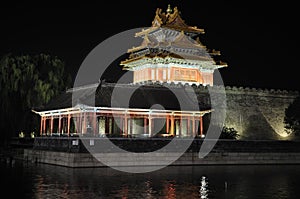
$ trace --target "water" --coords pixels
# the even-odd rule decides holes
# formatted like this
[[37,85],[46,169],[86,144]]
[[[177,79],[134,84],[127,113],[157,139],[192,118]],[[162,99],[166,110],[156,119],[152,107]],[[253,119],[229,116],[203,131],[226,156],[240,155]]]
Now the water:
[[203,198],[201,199],[215,198],[242,199],[247,198],[251,199],[268,198],[274,199],[279,198],[300,198],[300,165],[279,165],[233,166],[171,166],[155,172],[140,174],[125,173],[108,168],[77,168],[75,169],[43,164],[37,164],[17,162],[13,165],[1,161],[1,196],[5,195],[9,198],[67,198],[75,199],[80,198],[119,198],[123,199],[130,198],[144,199],[161,198]]

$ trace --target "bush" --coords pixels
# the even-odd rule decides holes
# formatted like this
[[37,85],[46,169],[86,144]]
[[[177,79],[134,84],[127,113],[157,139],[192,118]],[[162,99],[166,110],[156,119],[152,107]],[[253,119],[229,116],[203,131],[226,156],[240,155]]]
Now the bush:
[[285,129],[288,134],[293,133],[297,136],[300,136],[300,100],[300,96],[299,96],[286,108],[285,113],[284,121],[285,125]]
[[220,134],[220,139],[232,139],[236,140],[239,136],[238,132],[233,128],[231,127],[232,128],[226,127],[224,126],[222,129],[221,136]]

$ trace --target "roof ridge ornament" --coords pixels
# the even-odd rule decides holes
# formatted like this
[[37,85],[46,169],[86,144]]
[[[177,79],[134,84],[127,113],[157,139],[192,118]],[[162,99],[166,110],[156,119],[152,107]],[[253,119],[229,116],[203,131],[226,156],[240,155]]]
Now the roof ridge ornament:
[[172,9],[169,3],[168,6],[167,11],[166,9],[167,14],[171,14],[172,13]]

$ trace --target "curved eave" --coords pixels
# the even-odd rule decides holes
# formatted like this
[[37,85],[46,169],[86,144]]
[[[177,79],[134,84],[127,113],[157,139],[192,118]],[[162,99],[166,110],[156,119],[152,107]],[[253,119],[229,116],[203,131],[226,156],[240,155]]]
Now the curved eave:
[[53,116],[72,113],[74,114],[75,113],[80,113],[82,109],[81,106],[84,106],[82,105],[80,106],[78,105],[74,107],[62,108],[50,110],[46,110],[40,111],[32,110],[32,112],[41,116],[48,116],[53,115]]
[[135,37],[140,37],[150,33],[160,28],[160,26],[153,26],[151,27],[146,29],[142,29],[142,31],[135,33]]
[[216,64],[212,59],[200,60],[191,60],[187,59],[175,58],[168,56],[163,58],[161,57],[155,57],[149,58],[151,57],[142,56],[144,57],[139,57],[132,59],[123,61],[121,64],[122,66],[123,64],[123,70],[131,70],[136,67],[146,64],[152,64],[163,63],[168,64],[170,63],[179,64],[196,65],[194,66],[201,65],[206,69],[213,70],[227,66],[226,64],[220,65]]
[[204,29],[200,29],[195,27],[188,26],[186,27],[176,26],[170,25],[166,24],[168,25],[163,25],[160,27],[167,28],[179,31],[183,31],[187,33],[205,34],[205,33]]
[[158,26],[153,26],[149,28],[145,29],[142,29],[142,31],[136,33],[135,36],[136,37],[141,37],[145,35],[155,31],[156,30],[160,28],[166,28],[178,31],[182,31],[190,33],[201,34],[205,34],[205,33],[204,29],[200,29],[196,27],[186,26],[188,27],[183,27],[168,25],[162,25]]
[[162,116],[162,117],[170,115],[177,116],[203,116],[215,110],[212,109],[195,111],[191,110],[183,111],[185,110],[166,110],[152,109],[136,108],[132,108],[110,107],[93,107],[82,105],[84,109],[77,107],[68,108],[64,109],[50,110],[40,112],[32,111],[35,113],[41,116],[42,117],[59,117],[62,115],[69,115],[76,114],[84,112],[92,112],[106,114],[127,114],[144,115],[149,115]]
[[217,68],[229,67],[228,66],[228,64],[223,62],[222,63],[216,64]]
[[131,47],[133,48],[127,50],[127,53],[132,53],[143,49],[147,46],[139,46],[135,47]]
[[221,52],[217,50],[213,49],[212,50],[208,52],[211,56],[217,56],[221,55]]

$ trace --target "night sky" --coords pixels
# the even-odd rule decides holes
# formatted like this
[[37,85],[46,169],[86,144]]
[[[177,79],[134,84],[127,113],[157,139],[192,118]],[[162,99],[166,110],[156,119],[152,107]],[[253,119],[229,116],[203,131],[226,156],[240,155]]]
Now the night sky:
[[[204,28],[206,33],[200,37],[202,43],[210,49],[216,49],[221,51],[220,60],[228,63],[229,67],[220,69],[225,85],[262,88],[268,88],[294,90],[299,90],[299,73],[295,71],[300,67],[297,41],[299,37],[297,27],[299,23],[297,7],[293,1],[281,1],[267,4],[263,1],[229,1],[211,0],[207,1],[183,0],[178,1],[168,0],[142,0],[138,1],[100,1],[96,4],[88,3],[75,3],[63,5],[57,2],[40,1],[40,4],[33,4],[26,2],[18,4],[1,5],[0,14],[1,33],[0,56],[8,53],[19,54],[28,54],[47,53],[65,60],[68,72],[74,76],[84,59],[92,49],[105,39],[120,32],[133,28],[150,26],[155,14],[156,7],[166,9],[168,4],[175,6],[181,11],[182,17],[188,25]],[[115,77],[121,74],[120,67],[115,67]]]

